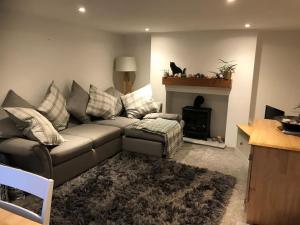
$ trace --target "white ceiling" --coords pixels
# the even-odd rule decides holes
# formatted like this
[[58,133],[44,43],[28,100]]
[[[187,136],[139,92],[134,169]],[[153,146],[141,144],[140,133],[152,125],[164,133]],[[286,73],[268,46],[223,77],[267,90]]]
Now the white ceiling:
[[[212,30],[243,29],[245,23],[251,23],[253,29],[300,29],[300,0],[235,0],[234,3],[228,4],[226,0],[0,0],[2,10],[10,11],[14,11],[26,14],[31,14],[81,24],[81,25],[94,27],[105,30],[124,33],[137,32],[143,32],[146,27],[150,28],[152,32],[188,31],[201,30]],[[84,6],[87,10],[85,14],[79,14],[77,10],[78,6]]]

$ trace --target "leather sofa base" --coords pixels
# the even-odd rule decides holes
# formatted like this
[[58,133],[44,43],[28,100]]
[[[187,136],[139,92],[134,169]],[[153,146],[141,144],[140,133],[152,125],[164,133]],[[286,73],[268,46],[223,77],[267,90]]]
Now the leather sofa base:
[[101,162],[113,156],[121,151],[122,141],[121,137],[120,137],[100,146],[97,148],[83,154],[66,162],[56,166],[53,169],[53,177],[55,185],[56,186],[60,185],[69,180],[86,171]]

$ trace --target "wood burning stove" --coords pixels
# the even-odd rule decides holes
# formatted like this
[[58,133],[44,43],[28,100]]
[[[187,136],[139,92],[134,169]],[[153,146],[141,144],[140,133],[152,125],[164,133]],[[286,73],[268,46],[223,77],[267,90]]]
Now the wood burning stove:
[[[185,123],[185,125],[183,129],[183,132],[184,136],[198,139],[202,139],[207,140],[210,136],[210,129],[211,113],[212,109],[210,108],[204,108],[199,105],[195,106],[187,106],[183,108],[182,113],[183,119]],[[205,101],[203,100],[202,104]]]

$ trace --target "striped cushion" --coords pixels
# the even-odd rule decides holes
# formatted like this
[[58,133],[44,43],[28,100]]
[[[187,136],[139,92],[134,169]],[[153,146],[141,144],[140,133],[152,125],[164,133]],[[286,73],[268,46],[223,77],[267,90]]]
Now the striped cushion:
[[115,117],[116,111],[117,98],[113,96],[102,91],[97,90],[97,87],[90,85],[90,88],[89,93],[90,97],[86,112],[88,112],[86,113],[95,117],[101,117],[104,119],[111,119]]
[[142,88],[138,90],[121,97],[123,104],[126,110],[127,116],[129,118],[135,118],[139,119],[146,115],[146,114],[151,113],[158,112],[159,108],[158,104],[152,100],[152,98],[146,93],[145,92],[146,89]]
[[122,114],[123,110],[123,105],[120,97],[124,95],[123,94],[115,88],[113,87],[111,87],[107,89],[106,88],[105,92],[117,98],[116,111],[116,116],[118,116]]
[[42,115],[34,109],[17,107],[7,107],[3,109],[9,114],[9,115],[16,124],[19,129],[21,129],[24,135],[25,136],[32,140],[37,141],[45,145],[58,145],[64,142],[63,137],[59,134],[48,120]]
[[64,130],[67,126],[68,121],[70,116],[66,108],[66,101],[64,97],[60,92],[58,88],[55,86],[53,82],[52,82],[44,99],[41,104],[38,108],[38,111],[42,113],[53,125],[58,131]]

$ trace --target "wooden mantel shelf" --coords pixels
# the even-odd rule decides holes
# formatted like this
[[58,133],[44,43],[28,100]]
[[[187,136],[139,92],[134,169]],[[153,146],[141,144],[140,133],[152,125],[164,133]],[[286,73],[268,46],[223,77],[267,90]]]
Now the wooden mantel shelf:
[[210,79],[192,78],[188,78],[168,77],[163,77],[162,80],[162,84],[167,85],[176,85],[176,86],[180,85],[185,86],[195,86],[210,87],[223,88],[227,89],[231,89],[232,82],[231,80],[219,79]]

